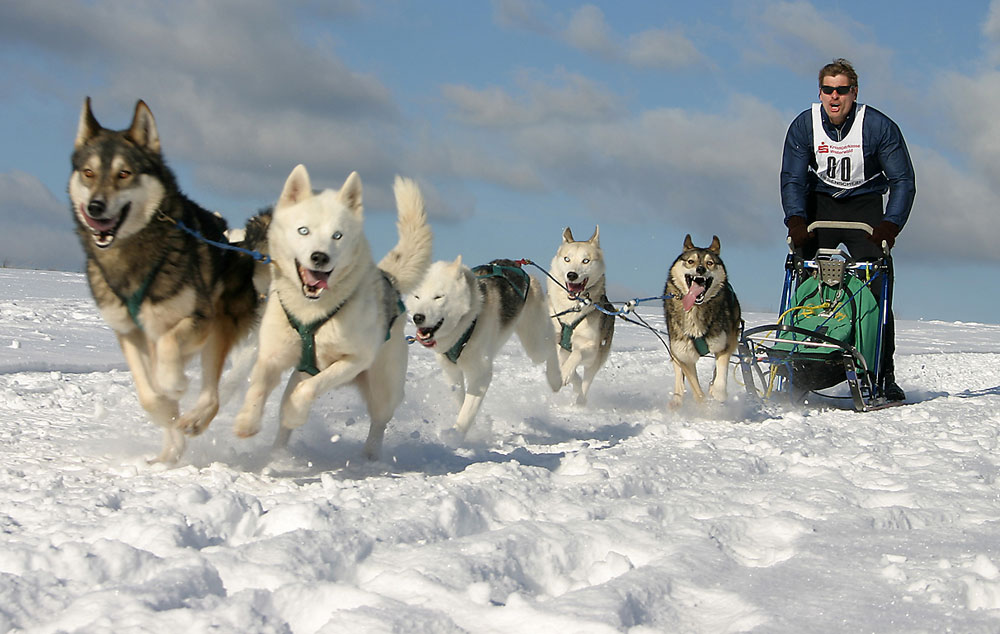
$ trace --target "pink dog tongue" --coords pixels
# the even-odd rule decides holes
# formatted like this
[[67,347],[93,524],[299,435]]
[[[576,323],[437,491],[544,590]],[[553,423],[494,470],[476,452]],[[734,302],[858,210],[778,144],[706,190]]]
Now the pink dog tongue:
[[688,292],[683,298],[682,301],[683,307],[685,311],[690,311],[694,306],[698,296],[705,291],[705,287],[693,282],[692,283]]
[[327,281],[329,274],[327,273],[320,272],[307,269],[303,269],[303,277],[304,281],[308,286],[322,288],[328,288]]

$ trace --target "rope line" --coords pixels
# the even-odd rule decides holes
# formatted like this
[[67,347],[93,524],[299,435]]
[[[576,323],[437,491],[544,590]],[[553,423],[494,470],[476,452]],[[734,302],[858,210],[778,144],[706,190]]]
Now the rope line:
[[254,250],[247,249],[239,247],[227,242],[226,243],[210,240],[197,231],[186,226],[182,221],[173,219],[160,211],[159,218],[171,223],[200,241],[221,249],[236,251],[245,254],[262,263],[267,264],[271,263],[271,258],[267,255]]

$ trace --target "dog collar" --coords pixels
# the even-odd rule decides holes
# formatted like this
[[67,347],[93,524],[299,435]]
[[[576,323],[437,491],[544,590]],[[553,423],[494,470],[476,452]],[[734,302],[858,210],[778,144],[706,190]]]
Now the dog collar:
[[473,321],[457,342],[444,354],[453,363],[457,363],[458,360],[468,342],[471,337],[477,322],[477,320],[473,320]]

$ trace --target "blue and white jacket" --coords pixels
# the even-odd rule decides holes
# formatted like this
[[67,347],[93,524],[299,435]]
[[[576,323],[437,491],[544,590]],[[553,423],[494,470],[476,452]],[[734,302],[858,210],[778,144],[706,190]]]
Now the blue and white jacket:
[[[880,111],[868,106],[862,123],[865,182],[852,190],[842,190],[821,181],[816,175],[816,164],[813,135],[812,109],[805,109],[789,126],[784,145],[780,178],[781,200],[786,220],[794,214],[806,218],[808,198],[814,192],[840,196],[855,196],[864,194],[889,192],[883,218],[902,228],[908,219],[916,192],[914,169],[903,137],[897,125]],[[848,134],[861,104],[855,103],[842,125],[838,127],[831,124],[825,111],[820,107],[823,126],[831,140],[839,141]]]

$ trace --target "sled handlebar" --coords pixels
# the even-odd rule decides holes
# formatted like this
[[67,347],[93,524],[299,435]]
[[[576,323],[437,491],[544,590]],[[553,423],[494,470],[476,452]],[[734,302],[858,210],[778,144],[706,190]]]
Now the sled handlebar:
[[[866,223],[853,221],[814,221],[807,226],[807,231],[812,232],[817,229],[842,229],[863,231],[869,235],[873,235],[874,228]],[[890,249],[887,242],[884,239],[881,244],[882,250],[884,255],[888,256]],[[790,252],[795,252],[790,237],[787,240]]]
[[873,229],[868,223],[849,221],[814,221],[808,225],[807,230],[811,232],[817,229],[841,229],[858,230],[863,231],[870,235],[873,233]]

